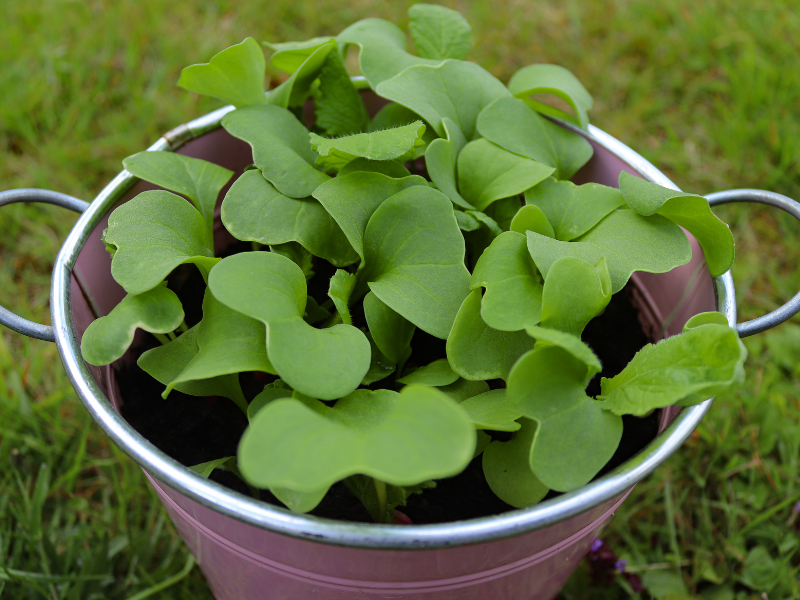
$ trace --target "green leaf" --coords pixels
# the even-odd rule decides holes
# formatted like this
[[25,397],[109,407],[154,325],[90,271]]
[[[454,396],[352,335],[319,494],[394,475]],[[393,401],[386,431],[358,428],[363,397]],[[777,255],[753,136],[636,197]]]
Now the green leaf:
[[369,123],[369,117],[366,108],[347,71],[338,52],[330,52],[327,56],[319,75],[319,88],[314,98],[316,122],[316,127],[320,127],[330,136],[345,135],[367,130]]
[[308,395],[326,400],[336,399],[346,395],[358,387],[369,369],[371,362],[371,346],[363,333],[352,325],[342,324],[325,329],[317,329],[307,324],[301,317],[291,318],[269,322],[267,343],[270,360],[280,376],[296,390]]
[[[266,331],[261,323],[229,308],[219,301],[207,290],[203,302],[203,318],[198,326],[197,339],[198,352],[184,368],[167,384],[164,397],[180,383],[207,379],[218,376],[250,371],[276,373],[267,357],[266,346]],[[246,404],[242,409],[246,411]]]
[[192,65],[183,69],[177,85],[188,90],[218,98],[239,108],[245,106],[262,104],[266,102],[264,85],[266,69],[266,63],[262,49],[253,38],[246,38],[243,42],[228,48],[214,56],[209,63]]
[[449,59],[436,66],[426,65],[411,66],[377,86],[376,91],[380,96],[405,106],[419,115],[432,126],[440,137],[446,137],[443,121],[445,117],[451,119],[469,140],[476,139],[476,123],[478,116],[485,107],[498,98],[511,95],[502,83],[481,67],[473,63]]
[[693,327],[684,333],[643,347],[620,374],[610,379],[602,378],[600,399],[606,410],[618,415],[626,414],[643,415],[654,409],[675,404],[684,405],[696,404],[741,384],[744,376],[743,364],[747,356],[747,350],[735,331],[726,324],[712,323]]
[[[416,121],[421,120],[421,117],[412,111],[405,107],[395,103],[388,103],[379,110],[370,123],[369,131],[371,132],[408,125]],[[439,137],[430,126],[426,124],[426,129],[422,136],[423,144],[415,148],[414,159],[424,156],[428,144]]]
[[391,22],[382,19],[368,18],[357,22],[348,27],[337,36],[337,41],[342,44],[355,44],[360,47],[359,60],[360,70],[373,90],[383,81],[393,77],[407,68],[418,64],[437,65],[440,61],[426,59],[411,55],[406,51],[407,45],[407,40],[403,31]]
[[602,312],[611,300],[611,281],[606,262],[603,257],[594,265],[573,257],[563,257],[552,264],[545,279],[542,295],[541,314],[541,326],[566,332],[579,337],[590,320]]
[[459,403],[478,395],[488,392],[489,388],[487,382],[482,380],[474,381],[462,378],[458,378],[453,384],[436,388],[440,391]]
[[314,83],[318,78],[323,67],[329,55],[336,52],[337,46],[336,42],[332,40],[319,46],[312,51],[305,60],[289,78],[276,88],[269,92],[266,99],[269,104],[284,108],[302,106],[311,94]]
[[[280,254],[290,259],[301,268],[307,281],[311,279],[314,275],[313,264],[313,255],[302,245],[294,241],[283,243],[269,245],[270,251]],[[319,307],[315,302],[315,308]],[[253,240],[244,240],[248,242]]]
[[470,37],[472,29],[466,20],[459,12],[442,6],[429,4],[414,4],[409,9],[409,30],[417,52],[421,57],[431,59],[464,59],[468,53],[471,47]]
[[510,230],[516,232],[524,234],[528,231],[532,231],[548,237],[555,238],[555,232],[552,226],[543,211],[536,206],[522,206],[511,221]]
[[[602,409],[603,403],[588,398],[584,390],[594,366],[580,360],[572,353],[557,345],[538,343],[536,348],[523,356],[514,366],[508,378],[507,396],[509,403],[527,417],[536,420],[537,426],[530,452],[530,467],[536,477],[546,486],[557,491],[570,491],[588,483],[613,456],[622,436],[622,418]],[[574,343],[580,343],[576,337]]]
[[264,178],[259,170],[251,170],[242,174],[234,183],[223,200],[221,211],[222,222],[228,231],[236,238],[243,241],[254,241],[267,245],[280,245],[295,241],[314,255],[323,258],[339,268],[358,261],[358,257],[341,228],[325,208],[314,198],[291,198],[278,192],[272,184]]
[[454,155],[450,141],[439,137],[428,145],[425,155],[425,164],[432,182],[436,185],[438,189],[447,195],[455,205],[473,211],[475,207],[465,200],[459,193],[457,189],[454,159]]
[[398,179],[410,176],[410,172],[404,165],[397,161],[376,161],[363,158],[357,158],[349,162],[339,169],[337,177],[334,181],[346,175],[356,172],[366,172],[379,173],[391,178]]
[[709,324],[717,324],[729,326],[729,324],[726,316],[719,312],[703,312],[705,313],[700,313],[693,316],[686,322],[683,328],[684,333],[698,326]]
[[123,160],[123,165],[128,172],[139,178],[189,198],[202,216],[206,230],[206,246],[213,252],[213,233],[214,211],[217,199],[222,189],[232,176],[233,172],[210,162],[170,152],[162,151],[158,152],[146,151],[128,157]]
[[[512,94],[518,98],[522,98],[532,107],[539,112],[569,121],[587,129],[589,121],[587,113],[593,105],[592,97],[576,77],[568,70],[561,66],[549,64],[537,64],[525,67],[517,71],[510,80],[508,86]],[[575,112],[574,116],[548,104],[529,98],[533,94],[553,94],[569,104]]]
[[281,486],[301,491],[313,491],[351,475],[363,474],[394,485],[408,486],[432,479],[456,475],[472,460],[475,444],[475,430],[465,412],[446,396],[435,389],[422,386],[406,386],[400,394],[387,390],[357,390],[320,414],[297,400],[276,400],[260,411],[253,420],[241,439],[238,455],[240,468],[248,481],[259,487]]
[[337,325],[328,329],[317,330],[303,320],[307,295],[305,278],[300,268],[288,258],[272,252],[251,252],[236,254],[226,258],[217,265],[209,277],[209,288],[217,299],[231,308],[267,325],[266,345],[269,359],[278,375],[295,390],[315,398],[334,399],[347,395],[358,387],[370,367],[371,355],[369,342],[362,332],[350,325]]
[[330,178],[315,167],[317,155],[312,149],[308,140],[308,131],[287,109],[276,106],[267,105],[236,110],[225,115],[222,120],[223,127],[232,135],[247,142],[252,148],[254,163],[279,192],[292,198],[304,198],[310,196],[317,187]]
[[356,280],[356,275],[338,268],[330,280],[328,294],[336,307],[337,311],[345,324],[352,325],[352,321],[349,310],[349,302],[355,286]]
[[558,179],[570,179],[591,158],[593,151],[591,144],[578,134],[563,128],[540,116],[523,101],[512,97],[503,97],[491,104],[480,113],[477,122],[477,130],[488,140],[509,151],[535,160],[556,168],[554,177]]
[[384,379],[396,371],[396,363],[391,360],[385,355],[381,351],[376,344],[371,334],[368,331],[366,334],[371,346],[371,360],[369,370],[362,381],[362,385],[368,385]]
[[526,330],[528,334],[536,339],[540,346],[551,345],[556,345],[566,352],[570,354],[578,361],[582,363],[586,366],[584,388],[594,375],[603,369],[599,360],[592,350],[576,336],[572,334],[558,330],[537,326],[527,326]]
[[180,264],[195,263],[205,277],[218,260],[206,245],[206,236],[203,216],[186,200],[166,191],[146,191],[114,210],[109,219],[109,226],[102,237],[105,243],[116,248],[111,265],[112,277],[130,294],[138,295],[152,289],[160,283]]
[[[199,352],[197,337],[201,325],[197,324],[168,344],[144,352],[137,361],[138,366],[152,377],[165,386],[176,379]],[[189,395],[202,397],[211,396],[222,396],[230,399],[243,409],[247,405],[238,380],[238,375],[234,373],[198,380],[182,382],[175,384],[173,389]]]
[[517,508],[523,508],[537,503],[545,497],[549,490],[531,471],[529,460],[530,450],[536,429],[536,423],[528,419],[522,419],[521,428],[509,442],[492,441],[484,451],[482,462],[483,470],[488,485],[501,500]]
[[509,152],[483,138],[467,144],[458,157],[458,173],[459,189],[463,197],[476,208],[482,211],[494,201],[517,195],[542,181],[554,172],[553,167]]
[[496,389],[471,397],[463,401],[460,405],[468,414],[477,428],[500,431],[517,431],[521,427],[517,421],[521,416],[520,412],[510,405],[507,401],[505,389]]
[[217,459],[189,467],[204,478],[208,478],[215,469],[224,465],[229,461],[235,461],[235,457],[222,457],[224,458]]
[[338,224],[352,247],[360,257],[364,258],[364,233],[371,217],[378,207],[388,198],[407,188],[414,186],[428,187],[425,179],[419,176],[410,176],[397,179],[378,173],[355,172],[337,176],[315,189],[314,196]]
[[275,52],[270,59],[270,63],[277,68],[291,74],[298,70],[311,54],[320,47],[334,39],[329,36],[311,38],[308,40],[297,42],[273,43],[261,42]]
[[456,124],[448,118],[443,118],[443,125],[447,133],[447,139],[442,138],[436,139],[430,142],[425,153],[426,167],[432,182],[458,206],[467,209],[475,209],[472,205],[463,198],[458,191],[456,183],[456,175],[457,159],[463,147],[467,144],[466,139]]
[[713,214],[707,201],[704,197],[672,190],[647,181],[623,171],[618,178],[621,193],[629,207],[639,213],[647,216],[658,214],[687,229],[698,241],[704,252],[709,271],[712,277],[720,276],[731,268],[734,260],[734,240],[728,226]]
[[222,260],[215,268],[209,278],[209,288],[217,299],[234,310],[265,323],[300,315],[304,312],[307,296],[306,281],[301,269],[291,260],[279,254],[270,252],[247,252],[233,255]]
[[440,192],[429,187],[415,186],[404,190],[388,198],[375,210],[366,227],[364,238],[364,269],[361,277],[368,282],[371,290],[380,300],[421,329],[441,339],[447,338],[459,307],[468,292],[469,274],[464,264],[465,244],[456,221],[450,200]]
[[365,296],[363,303],[366,321],[375,343],[382,353],[394,363],[400,363],[403,355],[410,351],[410,343],[416,328],[413,324],[385,304],[374,293],[370,292]]
[[323,499],[329,490],[329,486],[324,486],[323,488],[308,492],[298,492],[287,488],[277,487],[271,487],[270,491],[284,504],[293,512],[298,513],[306,513],[314,509]]
[[397,380],[398,383],[407,384],[421,384],[436,387],[441,387],[449,385],[455,382],[460,376],[453,371],[447,359],[439,359],[408,374]]
[[399,159],[403,161],[413,157],[416,147],[423,145],[422,136],[425,130],[425,125],[420,121],[415,121],[409,125],[367,133],[359,133],[342,137],[326,138],[313,133],[309,133],[312,149],[320,154],[316,163],[327,170],[337,170],[351,161],[358,157],[382,161]]
[[491,328],[502,331],[518,331],[529,325],[535,325],[540,322],[542,309],[542,282],[527,249],[527,238],[522,234],[510,231],[500,234],[482,254],[475,267],[470,285],[472,289],[482,286],[486,289],[481,302],[480,314],[483,320]]
[[525,200],[527,205],[535,206],[542,210],[553,229],[557,240],[570,241],[583,235],[613,211],[626,203],[618,189],[594,183],[590,183],[578,186],[568,181],[558,181],[553,178],[549,178],[525,192]]
[[137,327],[152,333],[166,334],[178,328],[184,320],[184,313],[180,300],[172,291],[162,285],[138,295],[127,295],[108,314],[93,321],[86,330],[81,341],[81,350],[84,360],[92,365],[98,366],[110,364],[121,357],[132,343]]
[[248,420],[252,420],[257,413],[269,403],[279,398],[292,398],[292,390],[284,388],[274,387],[265,387],[264,390],[255,397],[249,404],[247,410],[247,416]]
[[447,357],[454,371],[466,379],[475,380],[482,380],[498,378],[506,379],[511,368],[518,358],[534,346],[534,341],[523,331],[511,332],[499,331],[488,326],[481,317],[481,291],[477,289],[468,295],[461,306],[446,345]]
[[613,212],[590,231],[574,242],[563,242],[531,232],[527,233],[529,251],[537,267],[546,280],[551,265],[560,258],[567,256],[576,257],[595,265],[600,258],[606,258],[612,285],[612,295],[622,289],[634,271],[657,273],[666,272],[677,266],[688,263],[691,258],[691,245],[681,229],[666,219],[657,215],[644,217],[631,210],[624,209]]

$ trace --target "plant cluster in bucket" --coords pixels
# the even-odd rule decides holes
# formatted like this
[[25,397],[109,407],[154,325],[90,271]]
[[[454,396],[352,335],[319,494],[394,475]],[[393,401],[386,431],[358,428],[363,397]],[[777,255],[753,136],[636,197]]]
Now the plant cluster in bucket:
[[[691,260],[691,248],[682,226],[698,239],[713,277],[730,269],[734,254],[732,235],[700,196],[676,192],[622,172],[618,189],[597,184],[575,185],[568,180],[592,157],[592,146],[581,136],[546,117],[555,117],[585,128],[592,98],[570,72],[554,65],[532,65],[519,70],[506,85],[464,57],[470,48],[470,27],[459,13],[439,6],[419,4],[409,9],[410,32],[417,55],[408,52],[405,32],[385,20],[365,18],[335,36],[269,46],[272,64],[291,76],[265,95],[265,57],[252,37],[183,72],[178,85],[234,104],[221,126],[253,148],[253,163],[231,186],[221,205],[221,222],[236,239],[253,243],[253,250],[215,258],[213,228],[215,201],[234,173],[212,163],[167,152],[142,152],[123,161],[128,172],[170,191],[145,191],[113,212],[103,238],[112,257],[112,275],[128,294],[112,312],[91,324],[82,340],[83,357],[93,365],[109,364],[125,354],[138,327],[155,335],[163,345],[142,353],[137,364],[171,392],[230,398],[250,420],[236,455],[194,467],[205,475],[223,464],[254,488],[268,489],[294,512],[312,511],[334,484],[342,480],[378,522],[390,521],[393,508],[442,479],[458,475],[480,454],[487,485],[501,500],[518,508],[538,503],[550,490],[563,493],[588,483],[606,464],[620,444],[623,414],[641,416],[668,405],[693,405],[741,382],[746,350],[720,313],[693,316],[680,335],[644,347],[617,376],[602,379],[596,399],[586,394],[587,383],[601,370],[600,360],[580,335],[636,271],[662,273]],[[205,282],[201,322],[188,329],[182,303],[165,282],[172,271],[186,262],[195,265]],[[252,399],[244,397],[239,373],[268,373],[270,382]],[[441,354],[431,361],[429,348],[412,346],[417,329],[443,341]],[[367,86],[388,103],[371,119],[358,88]],[[350,49],[357,53],[363,81],[353,81],[344,66]],[[565,112],[532,97],[557,96],[572,108]],[[314,102],[314,125],[303,124],[303,105]],[[327,298],[309,296],[309,286],[327,288]]]

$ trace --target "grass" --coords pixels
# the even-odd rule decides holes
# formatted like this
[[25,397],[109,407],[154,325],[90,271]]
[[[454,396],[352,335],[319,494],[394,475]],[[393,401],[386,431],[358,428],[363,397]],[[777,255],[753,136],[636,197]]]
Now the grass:
[[[572,69],[596,98],[591,121],[643,154],[686,190],[702,193],[737,187],[765,188],[800,199],[800,40],[800,14],[789,0],[757,0],[747,3],[684,0],[502,1],[477,0],[458,4],[474,26],[476,46],[470,56],[505,81],[519,67],[535,62],[556,62]],[[173,87],[180,69],[250,35],[259,40],[292,40],[335,32],[356,19],[376,15],[402,23],[409,2],[276,0],[268,3],[223,1],[104,0],[7,0],[0,5],[0,188],[45,187],[91,200],[121,167],[120,159],[144,148],[162,133],[219,105]],[[800,500],[800,412],[797,381],[800,371],[800,321],[796,318],[775,331],[748,339],[748,377],[744,389],[719,401],[683,448],[634,491],[602,537],[647,590],[637,593],[628,578],[586,562],[563,592],[564,599],[607,598],[738,600],[753,598],[786,599],[800,597],[800,541],[795,503]],[[0,596],[14,599],[101,598],[210,599],[208,588],[138,468],[107,441],[81,407],[64,374],[54,346],[2,331],[0,344]],[[800,225],[778,212],[749,205],[720,208],[737,239],[736,281],[741,321],[765,313],[800,290]],[[0,209],[0,304],[37,321],[48,322],[49,271],[59,247],[75,218],[54,207],[13,205]]]

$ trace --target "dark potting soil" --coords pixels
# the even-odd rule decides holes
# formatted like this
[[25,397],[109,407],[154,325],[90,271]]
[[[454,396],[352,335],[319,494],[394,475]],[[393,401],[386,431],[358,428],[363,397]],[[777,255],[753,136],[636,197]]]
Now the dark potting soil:
[[[247,425],[247,419],[230,400],[218,397],[199,398],[173,391],[166,400],[160,398],[164,387],[131,362],[118,368],[117,376],[123,396],[122,415],[131,425],[158,448],[184,465],[191,466],[228,456],[235,456],[239,440]],[[437,481],[436,487],[412,496],[401,511],[417,524],[437,523],[483,517],[514,509],[495,496],[485,481],[479,455],[459,476]],[[582,337],[600,358],[604,370],[591,381],[586,393],[592,396],[599,394],[599,377],[611,377],[619,373],[641,347],[648,342],[628,294],[625,289],[614,296],[605,311],[588,325]],[[645,418],[623,417],[624,431],[618,450],[600,474],[607,472],[637,453],[657,434],[658,410]],[[334,485],[318,507],[309,513],[320,517],[357,522],[372,522],[369,513],[341,482]],[[198,296],[205,287],[196,270],[188,265],[177,270],[169,279],[169,285],[183,301],[189,327],[200,321],[202,313]],[[418,329],[412,340],[413,355],[408,364],[422,366],[445,356],[445,342]],[[239,376],[245,396],[251,400],[275,377],[262,373],[244,373]],[[231,472],[215,469],[210,478],[248,496],[251,489]],[[258,490],[259,499],[281,506],[280,502],[267,490]],[[133,350],[135,358],[158,343],[153,339]],[[394,387],[394,375],[371,387]],[[502,432],[488,432],[494,439],[507,440],[510,434]],[[321,304],[327,291],[313,289]],[[357,325],[365,318],[354,310],[353,319]],[[330,270],[327,265],[314,265],[317,273]],[[225,253],[252,249],[248,245]],[[497,387],[499,382],[490,382],[491,387]]]

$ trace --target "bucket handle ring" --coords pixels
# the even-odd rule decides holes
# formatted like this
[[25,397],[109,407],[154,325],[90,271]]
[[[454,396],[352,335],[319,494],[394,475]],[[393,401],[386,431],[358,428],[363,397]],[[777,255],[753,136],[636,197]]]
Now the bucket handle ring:
[[[89,203],[65,194],[49,190],[30,188],[0,192],[0,206],[21,202],[25,203],[34,202],[53,204],[82,214],[89,207]],[[34,322],[24,318],[0,306],[0,324],[4,325],[15,332],[34,338],[55,343],[55,335],[52,327]]]
[[[710,206],[742,202],[752,202],[769,205],[780,209],[790,214],[800,221],[800,203],[778,193],[763,190],[749,189],[733,189],[710,194],[706,196]],[[800,291],[794,297],[778,308],[758,318],[735,325],[741,339],[773,328],[800,312]]]

